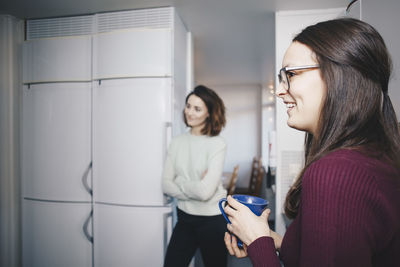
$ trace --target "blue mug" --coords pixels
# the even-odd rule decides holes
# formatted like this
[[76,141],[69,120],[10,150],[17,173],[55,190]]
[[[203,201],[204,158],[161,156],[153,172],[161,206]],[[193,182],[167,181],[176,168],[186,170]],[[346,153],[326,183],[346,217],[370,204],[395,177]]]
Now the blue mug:
[[[264,199],[257,197],[248,195],[244,195],[236,194],[237,195],[232,195],[233,198],[242,204],[248,207],[252,212],[258,216],[260,216],[265,209],[266,209],[268,205],[268,201]],[[228,223],[231,223],[226,214],[225,213],[223,206],[222,207],[223,202],[227,201],[226,197],[219,200],[219,210],[220,208],[222,214]],[[237,243],[239,247],[243,247],[243,243],[241,240],[237,238]]]

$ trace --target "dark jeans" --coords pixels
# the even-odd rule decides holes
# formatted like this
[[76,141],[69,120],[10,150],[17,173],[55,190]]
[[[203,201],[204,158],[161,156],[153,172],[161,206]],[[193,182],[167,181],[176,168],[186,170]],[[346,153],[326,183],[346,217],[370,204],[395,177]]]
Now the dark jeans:
[[227,264],[227,252],[224,241],[224,234],[226,231],[226,221],[222,215],[210,216],[197,216],[188,214],[178,209],[177,208],[178,221],[173,231],[170,242],[168,246],[164,264],[164,267],[187,267],[195,253],[197,248],[200,248],[200,250],[205,267],[225,267]]

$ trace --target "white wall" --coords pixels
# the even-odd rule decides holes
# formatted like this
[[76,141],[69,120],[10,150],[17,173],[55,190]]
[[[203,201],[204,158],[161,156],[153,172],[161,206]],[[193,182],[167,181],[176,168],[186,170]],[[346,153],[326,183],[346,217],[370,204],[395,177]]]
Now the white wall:
[[223,100],[226,107],[226,113],[227,123],[225,128],[221,134],[225,139],[227,143],[227,154],[225,162],[224,171],[228,172],[232,172],[235,165],[239,163],[239,172],[238,176],[237,187],[247,187],[249,182],[251,165],[251,162],[254,156],[261,156],[261,90],[260,86],[254,85],[226,85],[224,86],[211,86]]
[[398,120],[400,120],[400,49],[399,51],[400,43],[400,38],[398,26],[400,25],[400,18],[399,14],[400,8],[400,0],[387,0],[383,1],[369,0],[362,0],[361,5],[361,16],[362,20],[369,23],[377,29],[384,39],[393,60],[393,74],[389,86],[389,95],[390,97],[397,115]]
[[0,266],[20,266],[21,262],[20,204],[19,159],[19,105],[20,97],[19,92],[20,82],[20,77],[19,72],[21,68],[20,64],[21,60],[20,46],[23,42],[24,30],[23,28],[24,22],[9,15],[0,15],[0,219]]
[[[284,217],[282,216],[283,210],[283,206],[287,191],[303,165],[303,155],[304,133],[287,127],[287,117],[286,108],[281,100],[277,100],[276,105],[277,159],[276,182],[276,212],[275,216],[276,220],[276,231],[280,234],[284,234],[285,230]],[[284,11],[276,13],[276,47],[276,74],[281,67],[282,60],[285,52],[294,36],[307,26],[325,20],[331,19],[344,14],[344,8],[342,9],[310,10],[298,11]]]
[[269,167],[276,168],[276,159],[275,154],[270,152],[276,152],[272,150],[275,145],[276,138],[276,126],[275,122],[276,118],[275,111],[276,100],[273,81],[267,86],[262,88],[262,142],[261,153],[264,167]]

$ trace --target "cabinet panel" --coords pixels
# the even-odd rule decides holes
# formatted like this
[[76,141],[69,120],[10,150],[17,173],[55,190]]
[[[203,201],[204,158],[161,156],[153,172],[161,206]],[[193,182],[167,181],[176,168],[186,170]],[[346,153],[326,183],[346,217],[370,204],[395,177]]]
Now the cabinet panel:
[[63,37],[48,39],[39,39],[26,41],[23,45],[23,82],[27,83],[32,82],[70,81],[89,81],[91,78],[91,59],[92,49],[91,36],[80,36],[78,37]]
[[172,55],[171,48],[172,50],[171,29],[137,29],[135,30],[127,30],[109,33],[99,34],[94,36],[94,66],[94,79],[122,77],[137,77],[158,76],[160,77],[171,76]]
[[22,170],[23,192],[24,197],[52,200],[73,201],[91,201],[91,196],[84,187],[84,181],[90,185],[90,172],[89,167],[91,160],[91,83],[76,83],[56,84],[40,84],[23,87],[22,134]]
[[[23,266],[30,267],[72,267],[92,267],[92,244],[86,237],[83,231],[83,226],[89,216],[91,209],[91,204],[69,203],[58,203],[24,200],[23,203]],[[89,219],[89,232],[91,232],[90,221]]]
[[96,204],[94,211],[94,229],[96,241],[94,245],[94,261],[96,267],[105,267],[116,266],[120,267],[143,266],[163,266],[164,255],[172,230],[172,225],[171,218],[172,212],[171,207],[136,207]]
[[164,205],[164,200],[161,185],[162,172],[166,150],[171,129],[169,125],[171,114],[171,80],[167,78],[158,78],[148,79],[129,79],[107,80],[94,88],[93,103],[94,107],[93,142],[93,161],[94,197],[95,201],[120,204],[141,205]]

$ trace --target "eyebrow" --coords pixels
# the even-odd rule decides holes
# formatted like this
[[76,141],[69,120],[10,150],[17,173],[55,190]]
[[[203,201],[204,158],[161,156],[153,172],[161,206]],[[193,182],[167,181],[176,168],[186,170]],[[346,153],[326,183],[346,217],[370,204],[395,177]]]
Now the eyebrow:
[[193,107],[197,108],[201,108],[201,106],[199,106],[191,104],[189,102],[185,104],[187,105],[191,105]]

